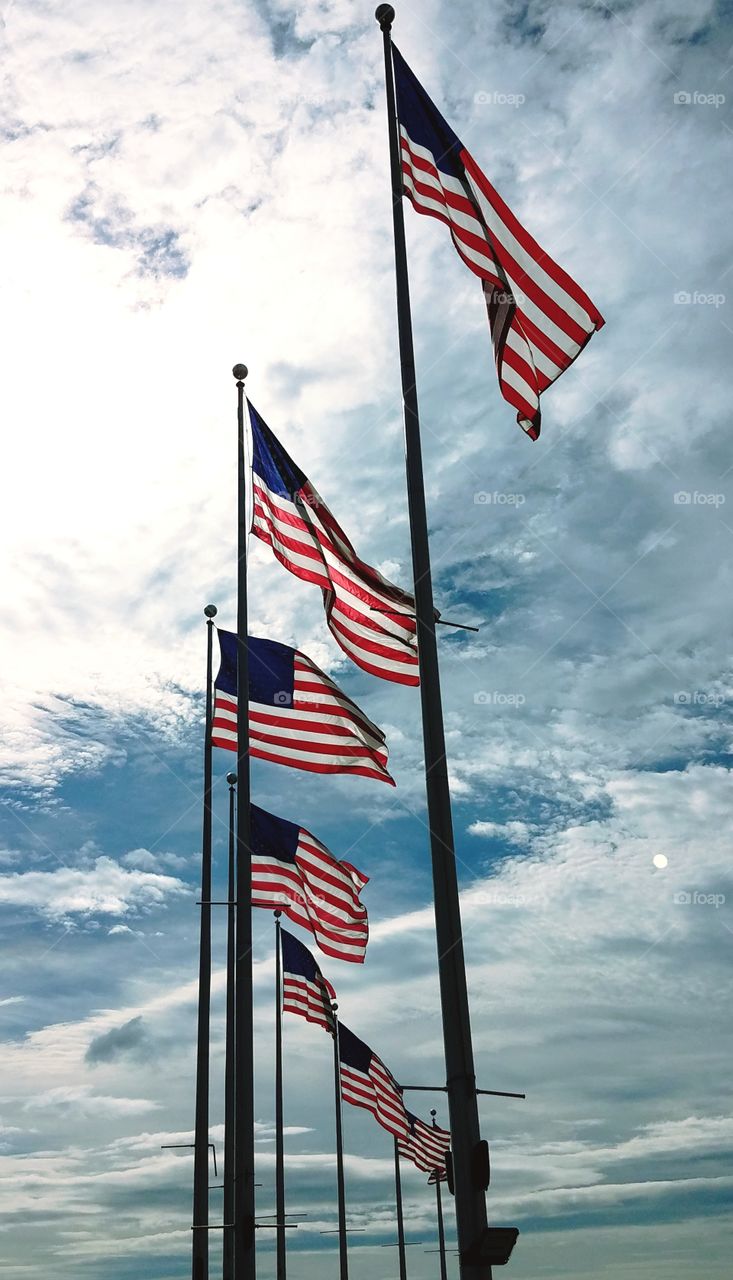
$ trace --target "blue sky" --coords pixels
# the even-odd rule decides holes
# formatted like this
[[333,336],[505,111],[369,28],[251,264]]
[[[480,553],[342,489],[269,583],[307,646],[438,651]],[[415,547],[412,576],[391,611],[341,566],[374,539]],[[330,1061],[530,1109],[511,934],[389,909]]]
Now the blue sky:
[[[191,1156],[160,1145],[191,1140],[205,602],[215,601],[224,627],[235,621],[235,360],[247,361],[251,398],[370,561],[410,585],[380,40],[371,9],[351,1],[185,4],[5,4],[2,220],[6,330],[1,388],[6,434],[2,489],[4,568],[0,853],[3,965],[0,992],[0,1164],[5,1275],[177,1279],[189,1273]],[[481,628],[439,637],[477,1066],[484,1086],[527,1091],[527,1101],[486,1101],[481,1112],[493,1154],[490,1217],[523,1230],[510,1268],[517,1279],[721,1277],[728,1272],[731,1122],[723,1089],[730,1059],[730,624],[733,475],[725,378],[731,337],[730,151],[731,27],[728,6],[678,1],[600,4],[425,3],[399,6],[394,38],[459,135],[533,234],[583,285],[608,321],[578,362],[544,398],[542,440],[532,446],[499,396],[482,301],[442,226],[406,210],[436,598],[445,614]],[[313,778],[255,762],[252,785],[259,804],[303,824],[366,872],[372,935],[365,969],[324,962],[348,1021],[403,1078],[441,1079],[441,1050],[417,696],[353,669],[329,637],[316,591],[293,580],[258,545],[251,548],[252,631],[304,648],[386,731],[397,785]],[[333,1148],[328,1037],[292,1017],[286,1022],[288,1205],[309,1215],[289,1244],[302,1280],[335,1273]],[[347,1176],[354,1280],[394,1274],[390,1141],[366,1114],[346,1114]],[[261,1213],[273,1211],[272,923],[264,911],[256,918],[257,1158]],[[222,1141],[223,935],[214,938],[212,1134]],[[433,1193],[408,1169],[404,1179],[410,1238],[434,1241]],[[224,887],[227,753],[217,753],[216,892]],[[435,1274],[435,1258],[414,1247],[408,1261],[415,1280]],[[274,1275],[272,1248],[263,1242],[261,1276]]]

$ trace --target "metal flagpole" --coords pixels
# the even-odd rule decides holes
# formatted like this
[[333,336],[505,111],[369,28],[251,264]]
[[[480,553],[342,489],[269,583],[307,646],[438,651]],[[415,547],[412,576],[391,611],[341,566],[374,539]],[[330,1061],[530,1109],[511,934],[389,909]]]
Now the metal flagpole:
[[[445,1238],[442,1203],[441,1180],[439,1174],[440,1172],[437,1168],[434,1172],[436,1181],[436,1199],[438,1234],[440,1269],[440,1280],[447,1280],[447,1272],[445,1242]],[[433,1128],[437,1127],[435,1118],[436,1111],[431,1109],[432,1124]]]
[[394,1141],[395,1184],[398,1245],[399,1267],[400,1280],[406,1280],[406,1258],[401,1181],[400,1157],[398,1141],[395,1136]]
[[[234,906],[236,895],[235,854],[235,788],[237,781],[237,773],[229,772],[226,777],[229,788],[229,842],[228,875],[226,1021],[225,1077],[225,1122],[224,1157],[223,1223],[230,1224],[234,1223],[235,1200],[234,1193],[235,1125],[235,940],[236,914]],[[234,1280],[234,1235],[232,1230],[225,1228],[223,1236],[223,1280]]]
[[390,33],[395,14],[392,5],[381,4],[375,14],[383,34],[391,170],[398,325],[404,415],[407,483],[412,549],[428,812],[433,875],[435,914],[450,1121],[455,1174],[456,1211],[462,1280],[489,1280],[492,1268],[479,1260],[487,1226],[484,1166],[485,1149],[481,1146],[454,845],[445,747],[431,577],[428,532],[421,449],[402,196],[403,189]]
[[244,410],[244,381],[247,375],[247,367],[238,363],[233,369],[238,395],[238,594],[237,617],[238,653],[237,676],[237,772],[236,857],[237,883],[235,982],[235,1203],[234,1223],[235,1253],[235,1280],[254,1280],[256,1272],[255,1249],[253,1000],[252,957],[249,736],[248,669],[246,476]]
[[[198,1015],[195,1113],[193,1197],[193,1227],[205,1229],[208,1225],[209,1199],[209,1077],[210,1041],[211,940],[212,794],[212,753],[211,732],[212,710],[212,661],[213,619],[217,613],[216,605],[207,605],[204,611],[207,621],[207,651],[204,750],[204,786],[203,809],[200,936]],[[208,1230],[199,1229],[192,1232],[192,1280],[208,1280]]]
[[340,1063],[338,1021],[338,1005],[334,1002],[332,1006],[334,1021],[334,1066],[335,1102],[338,1210],[339,1256],[340,1261],[339,1280],[348,1280],[348,1256],[346,1222],[345,1188],[343,1153],[342,1110],[340,1074]]
[[276,1238],[276,1272],[277,1280],[286,1280],[286,1238],[282,1225],[285,1221],[284,1150],[283,1127],[283,1085],[282,1062],[282,966],[280,910],[274,912],[276,925],[275,1022],[276,1070],[275,1074],[276,1180],[276,1222],[278,1226]]

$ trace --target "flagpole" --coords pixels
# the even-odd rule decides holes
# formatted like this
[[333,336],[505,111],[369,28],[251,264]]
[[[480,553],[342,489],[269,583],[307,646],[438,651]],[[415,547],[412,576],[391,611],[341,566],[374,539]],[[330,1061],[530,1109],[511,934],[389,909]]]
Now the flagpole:
[[235,1253],[235,1280],[254,1280],[256,1272],[255,1243],[254,1146],[254,1084],[251,881],[248,662],[246,472],[244,412],[244,383],[248,370],[242,363],[233,367],[238,395],[238,576],[237,615],[238,656],[237,671],[237,776],[236,849],[237,889],[235,979],[235,1206],[234,1221]]
[[400,1280],[406,1280],[406,1258],[401,1180],[400,1155],[398,1141],[394,1136],[395,1187],[397,1222],[399,1268]]
[[203,808],[198,1011],[194,1149],[193,1204],[192,1218],[194,1229],[192,1235],[192,1280],[208,1280],[209,1268],[208,1235],[207,1227],[209,1208],[209,1073],[210,1049],[211,934],[212,803],[212,753],[211,732],[212,710],[212,663],[213,619],[217,613],[216,605],[207,605],[203,611],[206,617],[207,645],[204,743],[204,785]]
[[[436,1187],[436,1201],[439,1249],[440,1273],[440,1280],[447,1280],[447,1273],[444,1226],[442,1204],[442,1199],[440,1169],[435,1169]],[[435,1117],[436,1111],[431,1109],[432,1124],[433,1128],[437,1128]]]
[[[235,790],[238,774],[230,772],[225,776],[229,787],[229,818],[227,948],[226,1023],[225,1074],[225,1112],[223,1222],[230,1225],[234,1222],[235,1202],[234,1191],[235,1125],[235,941],[236,913],[234,904],[236,895],[235,856]],[[223,1280],[234,1280],[234,1230],[225,1228],[223,1234]]]
[[342,1110],[340,1070],[338,1004],[333,1001],[332,1006],[334,1022],[334,1031],[333,1035],[334,1047],[335,1116],[337,1171],[339,1257],[340,1263],[339,1280],[348,1280],[348,1255],[346,1225],[345,1190],[343,1150]]
[[491,1266],[478,1260],[487,1226],[484,1179],[475,1078],[445,745],[431,578],[428,530],[421,449],[404,222],[402,176],[390,34],[395,14],[392,5],[380,4],[375,15],[383,34],[390,155],[399,343],[404,417],[407,487],[412,549],[428,814],[433,874],[435,913],[448,1098],[455,1177],[456,1211],[462,1280],[491,1280]]
[[276,1202],[276,1221],[278,1225],[276,1236],[276,1272],[277,1280],[286,1280],[286,1239],[283,1227],[285,1220],[284,1149],[283,1108],[282,1039],[282,966],[280,910],[274,911],[276,939],[275,998],[275,1035],[276,1057],[275,1088]]

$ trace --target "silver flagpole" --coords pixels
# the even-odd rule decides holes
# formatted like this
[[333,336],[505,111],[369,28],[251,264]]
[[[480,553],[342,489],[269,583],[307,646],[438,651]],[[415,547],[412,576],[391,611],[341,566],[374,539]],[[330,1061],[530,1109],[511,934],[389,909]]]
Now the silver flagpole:
[[[438,1231],[440,1274],[440,1280],[447,1280],[447,1273],[444,1226],[442,1204],[441,1180],[439,1174],[440,1170],[434,1170],[436,1181],[436,1202]],[[431,1110],[432,1124],[433,1128],[437,1128],[435,1117],[436,1115],[436,1109]]]
[[[226,777],[229,788],[229,836],[228,869],[226,1027],[225,1068],[225,1118],[224,1163],[223,1224],[233,1224],[235,1211],[234,1178],[235,1144],[235,951],[236,917],[235,904],[236,894],[235,854],[235,791],[237,776],[235,772],[229,772]],[[225,1225],[223,1236],[223,1280],[234,1280],[234,1233],[231,1225]]]
[[204,611],[207,621],[207,650],[204,747],[204,791],[202,845],[201,895],[198,1014],[194,1149],[192,1261],[192,1280],[208,1280],[209,1270],[208,1231],[209,1201],[209,1102],[211,954],[212,804],[212,750],[211,733],[212,711],[212,647],[213,619],[217,613],[216,605],[207,605]]
[[348,1252],[346,1222],[344,1166],[343,1155],[342,1105],[341,1097],[338,1005],[334,1001],[332,1007],[334,1022],[334,1068],[336,1147],[337,1165],[338,1222],[339,1244],[339,1280],[348,1280]]
[[437,650],[411,314],[404,221],[402,172],[390,31],[395,15],[393,6],[380,3],[375,14],[383,35],[390,157],[399,346],[403,402],[408,503],[412,551],[426,784],[447,1087],[454,1165],[456,1208],[462,1280],[491,1280],[491,1267],[484,1259],[487,1219],[485,1198],[487,1157],[485,1145],[481,1143],[468,1001]]
[[237,884],[235,982],[235,1041],[236,1065],[235,1088],[235,1280],[254,1280],[256,1272],[255,1245],[253,1002],[251,884],[248,640],[247,601],[247,549],[245,429],[244,422],[244,381],[247,375],[247,367],[239,363],[233,369],[238,395],[238,524],[237,687],[237,775],[236,854]]
[[398,1243],[399,1269],[400,1280],[406,1280],[407,1273],[406,1268],[406,1256],[401,1181],[400,1158],[398,1139],[394,1136],[395,1187]]
[[275,1080],[276,1160],[276,1221],[277,1225],[276,1246],[276,1272],[277,1280],[286,1280],[286,1237],[284,1228],[285,1218],[284,1147],[283,1106],[282,1021],[282,962],[280,910],[276,910],[274,914],[276,923],[275,1018],[276,1067]]

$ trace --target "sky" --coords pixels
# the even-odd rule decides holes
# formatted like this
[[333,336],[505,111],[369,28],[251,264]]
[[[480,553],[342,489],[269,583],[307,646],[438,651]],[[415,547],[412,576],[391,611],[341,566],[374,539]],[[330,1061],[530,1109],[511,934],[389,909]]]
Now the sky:
[[[0,1158],[3,1274],[9,1279],[178,1280],[190,1273],[191,1151],[160,1148],[192,1141],[206,602],[216,603],[224,628],[236,621],[236,361],[249,365],[248,394],[371,564],[410,587],[381,40],[369,5],[346,0],[218,0],[215,4],[12,0],[2,8],[3,423],[3,667],[0,838]],[[733,1187],[729,1106],[731,901],[730,676],[733,468],[725,378],[733,329],[729,196],[733,38],[730,7],[699,0],[400,3],[394,40],[445,116],[523,223],[591,296],[608,323],[543,401],[543,436],[531,444],[498,392],[483,301],[442,225],[405,209],[436,605],[479,633],[440,630],[440,657],[475,1053],[480,1087],[526,1092],[526,1100],[482,1099],[480,1115],[492,1156],[489,1219],[522,1231],[509,1267],[516,1280],[676,1280],[727,1276],[731,1246],[723,1210]],[[396,784],[317,777],[254,761],[253,795],[265,808],[304,825],[366,873],[371,938],[364,968],[322,958],[347,1022],[402,1079],[440,1084],[443,1065],[417,693],[359,672],[331,640],[317,590],[290,577],[259,542],[250,548],[251,631],[304,649],[385,729]],[[307,1280],[337,1275],[333,1139],[329,1037],[290,1015],[285,1026],[287,1208],[307,1215],[287,1239],[292,1276]],[[348,1107],[344,1137],[353,1280],[389,1280],[396,1272],[391,1141],[367,1113]],[[273,923],[264,910],[254,920],[258,1211],[274,1211]],[[436,1275],[434,1192],[409,1167],[403,1171],[411,1280]],[[223,1143],[224,919],[214,918],[211,1137]],[[214,896],[224,895],[228,752],[215,752]],[[260,1232],[259,1275],[274,1276],[273,1242]],[[413,1104],[446,1122],[443,1094]]]

